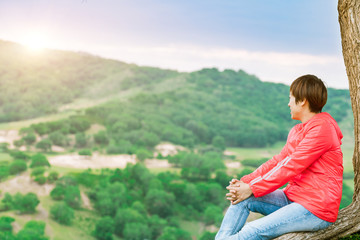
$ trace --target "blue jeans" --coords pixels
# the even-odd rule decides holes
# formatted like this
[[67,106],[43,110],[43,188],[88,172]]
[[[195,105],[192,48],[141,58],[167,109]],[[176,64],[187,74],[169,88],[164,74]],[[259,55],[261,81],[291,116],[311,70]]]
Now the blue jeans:
[[[326,228],[333,223],[328,222],[319,218],[310,212],[298,203],[292,202],[288,199],[282,190],[277,190],[262,197],[256,198],[253,196],[235,205],[231,205],[227,211],[223,220],[220,228],[215,238],[217,240],[234,240],[271,239],[289,232],[306,231],[315,231]],[[266,216],[248,223],[245,222],[250,212],[250,211],[260,213]]]

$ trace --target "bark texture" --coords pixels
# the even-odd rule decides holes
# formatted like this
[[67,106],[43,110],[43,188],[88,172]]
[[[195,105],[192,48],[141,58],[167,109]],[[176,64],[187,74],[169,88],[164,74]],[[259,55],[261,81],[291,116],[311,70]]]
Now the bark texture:
[[338,5],[339,21],[341,34],[343,55],[349,82],[349,88],[354,118],[354,127],[355,143],[353,159],[353,166],[355,175],[354,180],[354,192],[352,204],[340,211],[338,218],[335,224],[324,230],[311,233],[295,233],[287,234],[277,238],[277,240],[298,239],[336,239],[360,231],[360,161],[359,157],[360,145],[360,76],[360,0],[339,0]]

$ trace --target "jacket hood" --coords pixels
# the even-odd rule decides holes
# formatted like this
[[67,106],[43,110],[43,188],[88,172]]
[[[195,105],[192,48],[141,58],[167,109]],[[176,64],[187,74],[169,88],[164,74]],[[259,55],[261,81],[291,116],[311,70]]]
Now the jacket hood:
[[343,137],[343,135],[336,121],[330,114],[326,112],[321,112],[323,113],[320,113],[314,116],[314,117],[327,121],[331,122],[334,127],[336,131],[336,133],[341,144],[341,141]]

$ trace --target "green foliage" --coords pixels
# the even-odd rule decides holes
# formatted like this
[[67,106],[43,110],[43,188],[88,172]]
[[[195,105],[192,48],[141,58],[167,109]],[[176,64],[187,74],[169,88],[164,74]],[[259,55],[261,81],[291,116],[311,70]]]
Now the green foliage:
[[63,147],[68,145],[69,144],[69,140],[64,133],[63,133],[59,130],[51,133],[50,133],[48,137],[53,145],[63,146]]
[[142,148],[140,150],[139,148],[136,152],[136,157],[139,161],[143,162],[147,159],[150,158],[154,157],[153,156],[152,152],[151,152],[146,149]]
[[68,225],[70,225],[72,221],[74,218],[74,213],[73,209],[69,207],[66,203],[62,202],[58,203],[55,203],[52,207],[51,205],[50,214],[53,219],[61,224]]
[[61,186],[56,186],[50,193],[51,198],[54,200],[60,200],[64,199],[65,189],[65,187]]
[[217,232],[212,233],[212,232],[205,231],[201,236],[199,240],[211,240],[215,239],[216,233]]
[[43,175],[45,172],[45,168],[42,166],[38,167],[36,167],[32,169],[31,174],[31,176],[36,176]]
[[36,143],[35,147],[36,145],[36,148],[46,152],[51,150],[52,145],[51,141],[47,138],[45,139],[40,140],[38,143]]
[[126,192],[126,188],[123,183],[115,182],[110,184],[109,184],[105,187],[98,187],[94,189],[93,195],[96,200],[95,207],[99,212],[102,216],[114,216],[118,208],[126,206],[128,201],[128,197]]
[[221,222],[223,217],[222,210],[220,207],[213,205],[208,205],[204,212],[204,222],[208,225],[216,224],[214,225],[219,226],[220,226]]
[[125,226],[123,234],[124,238],[130,240],[137,240],[150,239],[151,235],[151,232],[147,225],[145,225],[141,223],[135,222],[131,222],[133,223],[126,223]]
[[350,172],[344,172],[343,175],[343,179],[354,179],[354,172],[352,171]]
[[80,191],[78,185],[78,184],[74,178],[69,176],[65,176],[57,180],[56,185],[56,186],[50,193],[51,198],[55,200],[64,200],[65,203],[69,206],[73,208],[77,209],[80,207],[81,203],[81,198]]
[[8,163],[2,163],[4,164],[0,164],[0,180],[4,179],[8,177],[10,173],[10,168]]
[[169,162],[174,163],[183,168],[181,172],[182,177],[190,181],[207,180],[210,178],[211,173],[218,169],[226,169],[220,154],[216,152],[206,152],[201,155],[199,154],[182,152],[174,156],[169,158]]
[[341,209],[349,205],[352,201],[353,194],[353,190],[345,183],[343,183],[342,198],[341,197],[340,209]]
[[96,224],[95,229],[93,233],[93,235],[96,239],[101,240],[111,240],[113,239],[112,235],[114,231],[114,222],[112,218],[108,216],[101,218]]
[[9,143],[5,142],[1,142],[3,143],[0,143],[0,151],[3,152],[8,152],[9,151],[8,146],[9,148]]
[[[1,82],[0,96],[2,100],[0,122],[14,121],[57,112],[58,107],[79,98],[87,98],[91,99],[111,96],[127,89],[135,88],[141,90],[141,94],[135,95],[138,91],[130,91],[132,96],[125,100],[114,101],[86,110],[85,116],[73,116],[68,119],[53,122],[33,124],[30,129],[21,130],[21,134],[33,134],[31,129],[40,135],[50,134],[52,144],[65,144],[59,135],[53,138],[52,133],[73,134],[86,131],[94,121],[107,127],[106,134],[93,138],[97,144],[106,145],[108,150],[113,153],[116,146],[123,140],[137,147],[151,148],[161,141],[168,141],[189,147],[201,144],[213,144],[213,140],[218,136],[224,139],[226,146],[261,147],[286,139],[288,129],[294,124],[289,117],[287,105],[288,85],[262,82],[257,78],[242,71],[225,70],[221,72],[217,69],[205,69],[187,74],[153,68],[136,66],[84,54],[48,50],[46,57],[29,60],[21,46],[13,43],[0,41],[0,49],[7,63],[0,64]],[[351,110],[348,90],[328,89],[330,99],[324,110],[329,112],[340,122]],[[42,144],[38,147],[45,151],[49,149]],[[109,147],[111,141],[115,142]]]
[[79,187],[78,186],[74,186],[70,185],[71,186],[66,186],[65,192],[64,195],[64,202],[68,204],[71,207],[76,209],[80,208],[81,203],[81,199]]
[[27,167],[27,166],[26,162],[25,162],[21,160],[15,160],[10,164],[9,169],[9,173],[13,175],[20,173],[24,171],[26,171]]
[[151,238],[149,239],[157,239],[163,231],[163,229],[167,226],[168,222],[164,219],[163,219],[156,215],[153,215],[148,218],[148,224],[151,234]]
[[150,189],[145,198],[145,203],[148,210],[151,214],[155,214],[160,216],[161,217],[166,217],[170,216],[173,212],[173,203],[175,199],[175,196],[171,193],[167,193],[167,192],[155,189]]
[[78,154],[84,156],[92,156],[92,151],[89,149],[83,149],[79,151]]
[[133,223],[140,223],[143,225],[147,222],[144,216],[137,211],[133,209],[129,208],[125,208],[123,209],[119,208],[117,211],[114,219],[115,223],[115,234],[119,236],[124,236],[124,232],[126,224]]
[[27,145],[31,145],[36,142],[36,135],[33,133],[29,133],[22,138],[22,139],[25,143]]
[[42,166],[49,167],[51,166],[47,159],[45,155],[38,153],[36,154],[35,154],[31,157],[31,161],[30,168],[40,167]]
[[9,193],[5,193],[5,195],[3,199],[2,198],[2,202],[3,206],[2,204],[3,209],[1,210],[5,211],[10,210],[12,208],[13,204],[13,198]]
[[11,150],[9,153],[11,157],[13,157],[15,159],[21,159],[26,161],[26,160],[30,159],[30,156],[24,152],[22,151],[15,150]]
[[45,176],[41,175],[37,176],[36,176],[34,180],[36,182],[41,185],[45,184],[47,179],[46,178]]
[[76,133],[75,138],[76,143],[76,147],[81,148],[85,147],[87,146],[88,138],[85,134],[86,133],[80,132],[78,133]]
[[252,173],[254,171],[251,169],[246,167],[244,168],[243,168],[239,174],[237,176],[238,179],[240,179],[244,176]]
[[59,176],[58,172],[54,171],[51,171],[48,176],[47,179],[47,181],[50,183],[54,183],[57,179],[58,181]]
[[110,154],[124,154],[131,153],[132,144],[128,141],[124,140],[119,140],[119,141],[117,144],[115,141],[111,141],[107,148],[107,153]]
[[18,148],[19,148],[25,144],[24,140],[22,139],[17,140],[13,141],[13,144]]
[[215,174],[216,174],[215,178],[214,180],[224,188],[228,186],[231,179],[227,174],[225,171],[220,169],[221,170],[217,170]]
[[109,142],[108,136],[106,132],[107,131],[101,130],[103,131],[100,131],[93,136],[94,138],[95,143],[102,145],[107,145]]
[[15,221],[15,219],[7,216],[3,216],[1,217],[0,218],[0,232],[7,232],[12,233],[13,228],[11,224],[11,223]]
[[16,236],[18,240],[31,240],[35,239],[40,240],[48,240],[48,237],[44,236],[45,232],[45,222],[41,221],[37,221],[31,220],[25,224],[24,228],[18,232],[17,236]]
[[256,168],[257,168],[264,163],[269,160],[268,158],[265,158],[261,159],[245,159],[241,161],[241,164],[245,166]]
[[344,237],[338,238],[341,240],[359,240],[360,238],[360,232],[356,232],[358,233],[355,233],[351,235]]
[[173,227],[166,227],[163,232],[162,235],[157,239],[160,240],[190,240],[192,239],[189,233],[179,228]]
[[32,193],[28,193],[24,195],[18,193],[13,196],[12,205],[12,207],[16,210],[17,210],[21,213],[33,213],[37,210],[36,209],[37,206],[40,202],[36,194]]
[[224,151],[226,147],[225,143],[225,139],[223,137],[219,136],[215,136],[212,140],[212,145],[217,148],[223,151]]

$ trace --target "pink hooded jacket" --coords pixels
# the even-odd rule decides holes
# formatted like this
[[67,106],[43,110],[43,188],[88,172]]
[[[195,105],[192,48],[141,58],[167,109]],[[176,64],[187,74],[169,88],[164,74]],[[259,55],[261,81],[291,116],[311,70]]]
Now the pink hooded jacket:
[[335,120],[328,113],[324,112],[316,115],[306,122],[298,124],[291,129],[286,144],[280,153],[262,165],[252,173],[241,178],[241,180],[249,185],[255,197],[263,196],[271,192],[288,183],[284,191],[289,200],[300,204],[319,218],[331,222],[335,222],[338,214],[342,193],[343,167],[343,155],[340,147],[343,136]]

